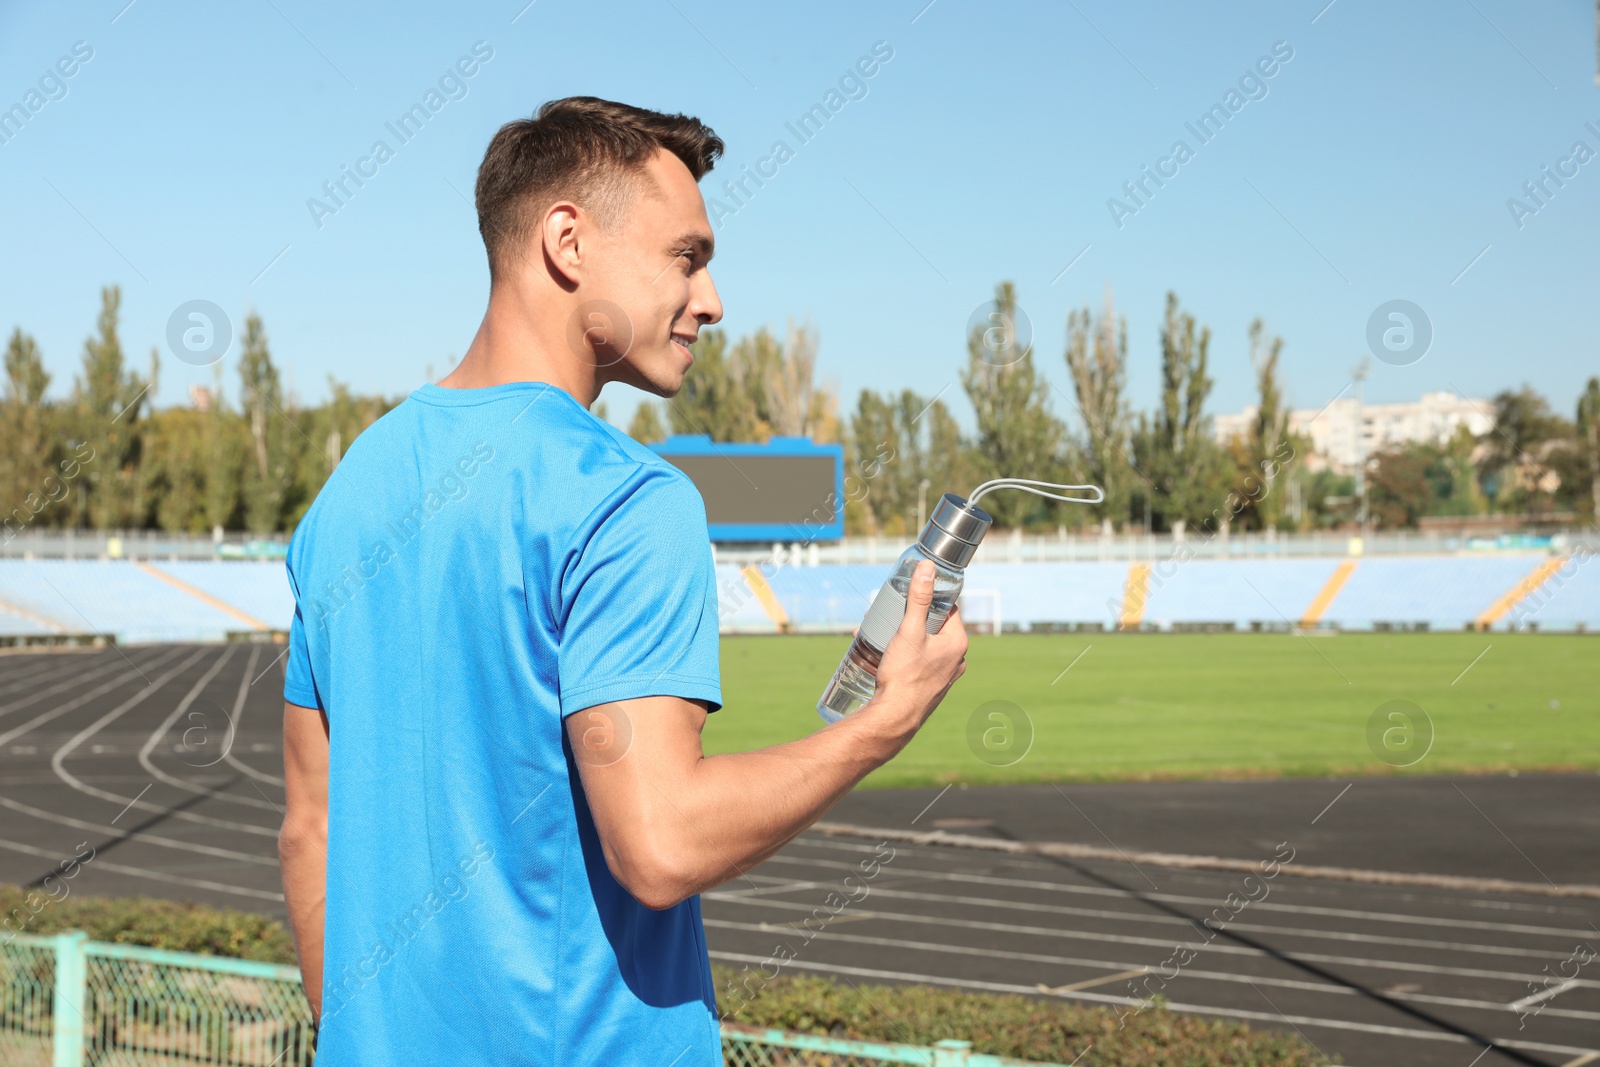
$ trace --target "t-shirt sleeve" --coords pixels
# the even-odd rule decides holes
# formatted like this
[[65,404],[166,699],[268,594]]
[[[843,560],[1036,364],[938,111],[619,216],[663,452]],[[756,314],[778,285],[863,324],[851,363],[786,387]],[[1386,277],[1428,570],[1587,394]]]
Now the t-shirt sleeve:
[[296,584],[291,569],[288,573],[291,588],[295,593],[296,605],[289,632],[289,647],[285,669],[284,700],[301,707],[314,708],[325,711],[313,679],[305,630]]
[[708,702],[713,711],[721,706],[717,592],[703,503],[693,483],[676,471],[644,468],[635,479],[606,502],[586,526],[586,539],[565,571],[561,586],[562,623],[558,661],[562,716],[604,703],[648,696],[673,696]]

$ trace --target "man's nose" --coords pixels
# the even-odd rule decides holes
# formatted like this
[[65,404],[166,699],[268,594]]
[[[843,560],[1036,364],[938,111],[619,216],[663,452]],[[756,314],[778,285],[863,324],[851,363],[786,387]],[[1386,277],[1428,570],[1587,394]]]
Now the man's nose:
[[720,321],[723,316],[723,308],[715,284],[710,275],[709,269],[696,272],[692,282],[691,297],[688,310],[702,325],[713,325]]

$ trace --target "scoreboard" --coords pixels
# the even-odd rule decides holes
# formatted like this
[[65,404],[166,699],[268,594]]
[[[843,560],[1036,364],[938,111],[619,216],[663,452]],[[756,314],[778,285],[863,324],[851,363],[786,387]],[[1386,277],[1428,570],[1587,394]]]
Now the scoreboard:
[[714,442],[706,435],[678,435],[650,447],[685,473],[700,491],[706,508],[710,540],[721,542],[804,542],[838,540],[844,535],[843,445],[819,444],[807,438],[777,437],[765,444]]

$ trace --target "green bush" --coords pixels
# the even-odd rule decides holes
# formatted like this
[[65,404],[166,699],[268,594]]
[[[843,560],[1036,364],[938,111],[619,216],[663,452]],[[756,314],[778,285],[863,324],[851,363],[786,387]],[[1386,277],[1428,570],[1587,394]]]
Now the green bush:
[[[854,985],[812,976],[781,977],[762,983],[757,971],[742,972],[716,965],[713,969],[721,1011],[738,1003],[738,1011],[722,1016],[728,1022],[834,1036],[927,1046],[944,1039],[970,1040],[976,1053],[1069,1064],[1092,1044],[1092,1050],[1076,1062],[1081,1067],[1309,1067],[1327,1062],[1302,1040],[1290,1035],[1253,1031],[1242,1023],[1172,1013],[1160,1007],[1129,1015],[1120,1030],[1117,1010],[1011,995],[980,994],[927,986]],[[748,1001],[731,994],[742,983],[755,994]]]
[[[1077,1062],[1083,1067],[1307,1067],[1323,1062],[1305,1042],[1291,1036],[1253,1031],[1244,1024],[1171,1013],[1159,1007],[1129,1016],[1120,1029],[1116,1010],[1010,995],[977,994],[936,987],[858,985],[805,976],[748,981],[749,998],[736,1000],[728,993],[760,972],[712,968],[727,1022],[859,1039],[925,1045],[947,1038],[971,1040],[975,1051],[999,1056],[1070,1063],[1092,1043],[1094,1049]],[[0,884],[0,918],[11,916],[10,929],[39,936],[80,929],[96,940],[286,964],[296,962],[290,933],[282,923],[257,914],[147,898],[105,898],[75,894],[54,902],[44,892]]]
[[81,929],[93,940],[141,945],[155,948],[278,963],[295,963],[292,938],[284,924],[257,914],[140,897],[112,898],[71,894],[56,902],[43,890],[0,884],[0,918],[10,916],[9,929],[27,934],[46,935]]

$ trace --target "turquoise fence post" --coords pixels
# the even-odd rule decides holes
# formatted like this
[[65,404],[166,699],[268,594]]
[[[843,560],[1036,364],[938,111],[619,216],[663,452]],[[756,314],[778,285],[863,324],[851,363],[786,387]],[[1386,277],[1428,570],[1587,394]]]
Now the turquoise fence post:
[[933,1067],[964,1067],[968,1064],[971,1041],[947,1039],[934,1043]]
[[53,1023],[53,1052],[52,1067],[82,1067],[84,1061],[85,1027],[86,956],[85,947],[87,936],[84,932],[72,931],[53,938],[55,950],[55,981],[52,1011]]

